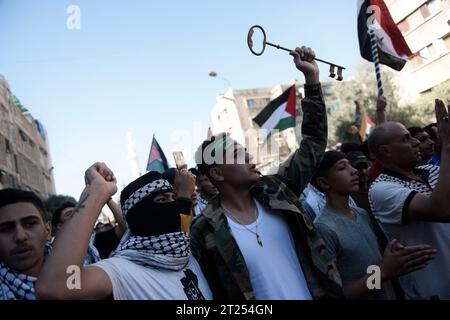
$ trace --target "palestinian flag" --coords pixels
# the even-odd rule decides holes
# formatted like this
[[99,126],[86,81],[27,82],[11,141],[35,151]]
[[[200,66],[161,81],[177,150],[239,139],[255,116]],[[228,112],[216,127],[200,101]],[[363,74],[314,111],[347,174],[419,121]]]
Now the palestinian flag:
[[168,169],[169,169],[168,163],[163,151],[159,145],[155,137],[153,136],[148,162],[147,167],[147,172],[150,171],[156,171],[162,173],[163,173]]
[[262,129],[267,130],[267,135],[269,135],[272,130],[277,130],[282,131],[286,129],[291,127],[295,127],[296,123],[296,89],[294,85],[284,92],[278,97],[270,102],[253,120]]
[[358,14],[358,35],[360,47],[360,51],[363,58],[373,63],[370,36],[367,30],[370,28],[374,30],[377,40],[380,63],[388,66],[398,71],[402,69],[406,63],[409,57],[413,55],[401,32],[395,23],[386,5],[383,0],[358,0],[357,4]]

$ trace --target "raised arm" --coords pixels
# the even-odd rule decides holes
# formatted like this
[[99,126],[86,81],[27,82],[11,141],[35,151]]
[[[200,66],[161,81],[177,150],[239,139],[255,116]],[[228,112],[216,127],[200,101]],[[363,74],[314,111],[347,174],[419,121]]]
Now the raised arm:
[[107,204],[114,216],[115,220],[118,224],[115,229],[115,233],[118,239],[122,238],[127,229],[127,224],[123,216],[121,208],[111,197],[107,203]]
[[319,76],[319,69],[314,59],[315,55],[311,49],[303,47],[290,53],[294,58],[295,66],[305,75],[305,97],[302,101],[303,116],[302,127],[302,140],[299,149],[296,150],[293,155],[280,166],[278,173],[288,184],[290,188],[298,197],[310,180],[321,160],[325,151],[327,143],[327,121],[325,105],[322,94]]
[[376,106],[376,124],[377,126],[387,121],[386,118],[386,108],[387,102],[385,97],[383,96],[378,96]]
[[436,118],[438,127],[439,135],[441,138],[442,149],[441,154],[441,164],[438,181],[436,187],[430,196],[428,196],[417,194],[412,194],[409,205],[407,208],[408,218],[416,220],[435,222],[450,222],[450,125],[449,121],[450,105],[446,108],[444,104],[441,100],[436,100]]
[[359,134],[361,142],[362,143],[366,140],[367,124],[367,118],[368,118],[366,109],[363,103],[359,103],[359,104],[361,116],[361,123],[359,131]]
[[[87,170],[85,175],[86,186],[81,195],[73,217],[67,222],[59,232],[51,252],[48,256],[39,276],[36,286],[36,294],[38,299],[104,299],[112,296],[112,284],[106,273],[98,267],[84,267],[83,264],[89,241],[97,219],[103,207],[111,196],[117,191],[116,181],[112,172],[102,163],[96,163]],[[68,287],[70,274],[74,269],[80,270],[80,289]]]

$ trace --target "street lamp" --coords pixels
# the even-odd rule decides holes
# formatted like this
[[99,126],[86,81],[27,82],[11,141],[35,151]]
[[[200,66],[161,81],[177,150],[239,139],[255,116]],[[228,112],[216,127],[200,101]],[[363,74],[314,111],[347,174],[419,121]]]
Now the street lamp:
[[231,89],[231,84],[229,80],[225,78],[218,75],[217,72],[211,69],[209,69],[208,72],[208,76],[213,77],[215,77],[224,81],[227,82],[228,85]]

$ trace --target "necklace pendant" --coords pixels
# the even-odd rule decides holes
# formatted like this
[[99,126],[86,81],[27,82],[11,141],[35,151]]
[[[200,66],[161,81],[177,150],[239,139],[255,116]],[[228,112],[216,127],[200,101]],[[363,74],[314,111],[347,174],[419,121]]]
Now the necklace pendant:
[[258,234],[256,235],[258,244],[262,247],[263,247],[263,245],[262,241],[259,236]]

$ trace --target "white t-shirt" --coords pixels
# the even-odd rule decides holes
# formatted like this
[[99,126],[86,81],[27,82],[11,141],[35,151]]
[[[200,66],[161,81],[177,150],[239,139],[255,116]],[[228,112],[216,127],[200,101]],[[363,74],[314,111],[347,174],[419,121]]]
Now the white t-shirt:
[[183,269],[179,271],[172,271],[164,269],[153,268],[141,266],[123,258],[114,257],[99,261],[93,265],[100,268],[106,272],[111,281],[113,289],[113,296],[115,300],[200,300],[204,299],[208,300],[212,300],[212,294],[204,276],[195,258],[191,256],[188,265]]
[[437,255],[435,259],[430,261],[427,267],[423,269],[404,276],[400,278],[401,285],[408,299],[428,299],[433,298],[450,299],[450,224],[419,221],[409,221],[407,215],[410,202],[416,194],[431,195],[437,183],[439,172],[439,167],[427,165],[420,167],[428,172],[428,184],[406,178],[391,172],[382,173],[372,185],[369,191],[369,201],[374,215],[381,225],[389,239],[396,239],[402,244],[407,246],[421,244],[427,244],[437,249]]
[[[254,293],[257,300],[311,300],[312,298],[308,288],[306,280],[296,254],[294,243],[288,226],[281,215],[275,212],[268,212],[255,200],[259,214],[258,219],[253,223],[245,227],[235,222],[231,219],[227,217],[232,233],[243,255],[249,274]],[[256,232],[256,224],[258,227],[258,233],[263,245],[259,245],[255,234],[247,229],[252,230]]]

